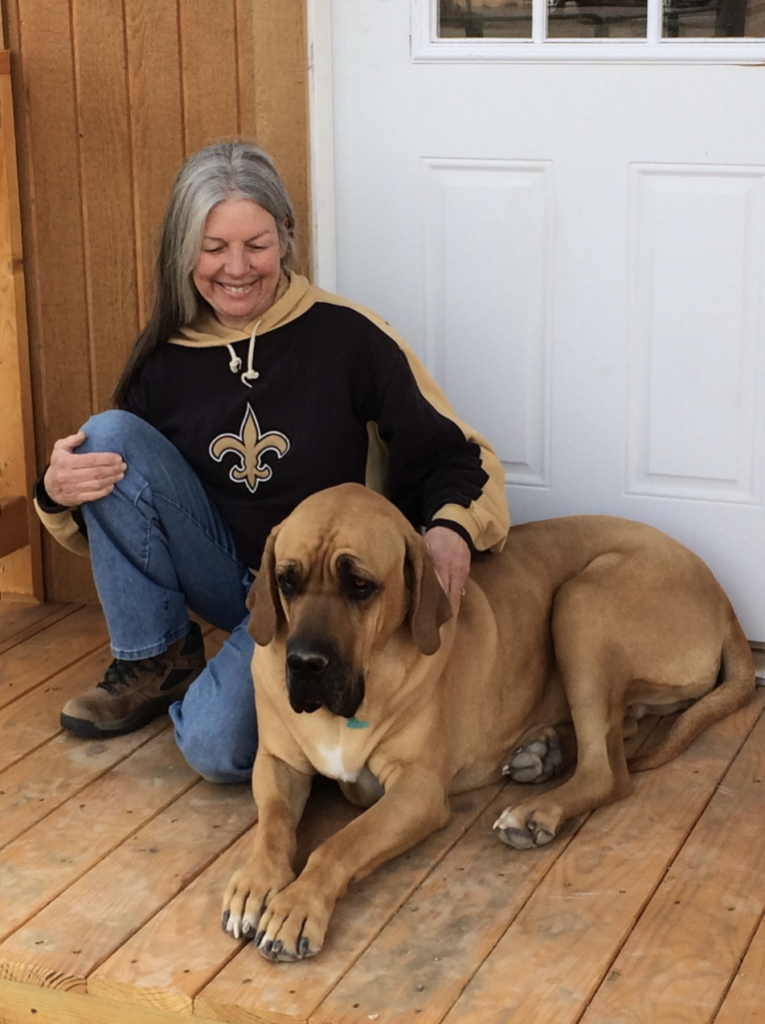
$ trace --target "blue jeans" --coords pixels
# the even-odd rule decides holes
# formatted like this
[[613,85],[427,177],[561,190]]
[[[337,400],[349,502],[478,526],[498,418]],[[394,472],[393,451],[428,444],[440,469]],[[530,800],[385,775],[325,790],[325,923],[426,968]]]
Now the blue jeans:
[[105,615],[115,658],[134,660],[158,655],[189,632],[188,608],[213,625],[232,634],[192,685],[183,700],[169,708],[179,746],[190,765],[211,781],[235,783],[249,780],[257,746],[257,729],[250,664],[255,646],[247,630],[246,594],[253,577],[239,559],[228,526],[208,498],[194,470],[167,439],[139,417],[115,409],[92,417],[81,429],[87,436],[78,453],[109,451],[121,454],[128,466],[126,475],[110,495],[81,506],[88,533],[95,582]]

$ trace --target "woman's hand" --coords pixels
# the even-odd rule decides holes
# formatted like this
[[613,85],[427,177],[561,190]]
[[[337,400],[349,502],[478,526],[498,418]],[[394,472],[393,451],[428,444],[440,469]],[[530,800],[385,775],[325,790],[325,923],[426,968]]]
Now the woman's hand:
[[459,606],[461,596],[470,571],[471,555],[469,546],[457,532],[447,527],[435,526],[425,533],[425,545],[433,561],[437,574],[455,609]]
[[81,432],[56,441],[49,466],[45,473],[43,482],[48,496],[58,504],[65,506],[76,506],[108,495],[124,477],[127,467],[121,455],[109,452],[76,454],[75,449],[85,441],[86,435]]

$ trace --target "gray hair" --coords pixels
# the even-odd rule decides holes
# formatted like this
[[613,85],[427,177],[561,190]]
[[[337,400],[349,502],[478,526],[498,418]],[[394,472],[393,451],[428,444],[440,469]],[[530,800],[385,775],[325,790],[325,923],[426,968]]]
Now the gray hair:
[[123,407],[132,383],[154,349],[166,343],[178,328],[194,321],[203,302],[192,280],[192,272],[200,253],[207,216],[216,204],[230,197],[246,198],[258,203],[274,217],[281,247],[284,253],[281,259],[282,271],[289,272],[296,255],[294,211],[288,193],[270,157],[254,145],[241,142],[226,142],[211,145],[191,156],[176,178],[161,230],[159,253],[156,266],[156,294],[152,315],[136,341],[115,388],[112,399],[116,407]]
[[260,205],[274,217],[281,247],[285,251],[281,261],[282,271],[289,272],[295,257],[295,228],[293,207],[285,186],[269,156],[254,145],[242,142],[226,142],[210,145],[191,156],[176,178],[162,227],[157,269],[157,302],[178,326],[192,322],[198,314],[200,299],[191,275],[201,249],[206,219],[215,205],[229,197],[246,198]]

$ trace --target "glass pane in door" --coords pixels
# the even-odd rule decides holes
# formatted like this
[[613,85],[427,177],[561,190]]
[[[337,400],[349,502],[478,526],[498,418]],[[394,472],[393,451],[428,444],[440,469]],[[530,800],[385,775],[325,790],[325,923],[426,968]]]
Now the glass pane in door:
[[493,38],[530,39],[532,32],[532,0],[439,0],[439,38]]
[[590,38],[623,39],[646,38],[647,26],[647,0],[548,0],[548,38],[563,39],[586,39]]
[[663,0],[663,36],[669,38],[765,38],[765,0]]

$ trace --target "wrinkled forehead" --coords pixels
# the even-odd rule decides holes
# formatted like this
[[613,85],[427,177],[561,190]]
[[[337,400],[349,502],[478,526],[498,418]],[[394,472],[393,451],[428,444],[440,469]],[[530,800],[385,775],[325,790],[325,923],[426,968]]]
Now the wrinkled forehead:
[[385,514],[388,509],[381,509],[370,502],[358,502],[337,500],[304,503],[283,523],[276,538],[275,553],[277,564],[289,562],[298,563],[306,570],[313,566],[335,572],[339,560],[350,561],[359,570],[382,576],[402,563],[406,548],[406,537],[398,517]]

